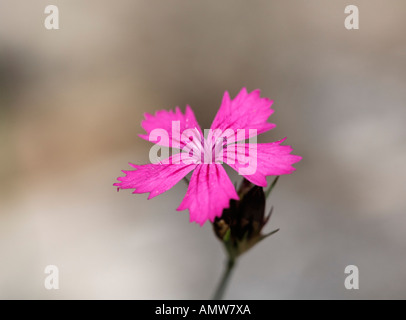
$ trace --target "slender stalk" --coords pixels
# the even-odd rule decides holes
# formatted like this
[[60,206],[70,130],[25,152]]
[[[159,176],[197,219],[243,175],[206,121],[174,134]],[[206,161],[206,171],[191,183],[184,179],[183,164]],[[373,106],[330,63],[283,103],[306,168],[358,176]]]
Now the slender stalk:
[[213,297],[213,300],[221,300],[223,297],[228,283],[234,267],[236,263],[235,259],[231,257],[229,257],[226,267]]

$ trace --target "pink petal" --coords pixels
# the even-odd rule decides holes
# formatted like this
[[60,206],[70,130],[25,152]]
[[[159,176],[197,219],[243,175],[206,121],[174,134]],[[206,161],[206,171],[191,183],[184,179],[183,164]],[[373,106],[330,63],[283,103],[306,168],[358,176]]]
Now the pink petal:
[[[292,147],[285,145],[280,145],[286,138],[279,141],[271,143],[253,144],[236,144],[236,152],[237,156],[234,160],[234,164],[230,163],[230,159],[227,159],[227,164],[229,165],[238,172],[243,168],[247,168],[249,161],[253,169],[251,174],[242,174],[246,179],[259,186],[267,186],[266,176],[275,175],[282,175],[289,174],[296,170],[296,169],[291,165],[300,161],[302,157],[290,154],[292,151]],[[246,160],[239,160],[239,157],[246,158]]]
[[135,189],[133,193],[150,193],[148,200],[163,193],[170,189],[196,167],[196,164],[192,164],[186,165],[179,161],[179,153],[169,158],[169,164],[156,164],[136,165],[129,163],[133,167],[137,170],[122,171],[127,175],[126,176],[117,178],[120,182],[113,185],[123,189]]
[[162,141],[157,142],[157,144],[167,147],[173,146],[171,145],[172,138],[183,147],[183,143],[180,143],[180,136],[172,136],[173,129],[172,122],[175,121],[179,121],[180,123],[179,130],[180,128],[180,135],[186,129],[192,129],[196,128],[200,134],[202,136],[200,127],[190,106],[186,106],[185,114],[182,113],[178,106],[175,111],[171,110],[170,111],[164,110],[157,111],[154,116],[148,113],[144,113],[145,119],[141,124],[146,133],[145,134],[138,135],[142,138],[149,141],[149,135],[153,129],[158,129],[165,130],[168,134],[169,139],[169,143]]
[[[232,129],[235,133],[239,129],[256,129],[258,135],[269,130],[274,128],[277,125],[266,122],[267,120],[274,111],[271,107],[273,101],[266,98],[260,98],[260,90],[255,90],[250,93],[247,92],[246,88],[243,88],[237,96],[232,101],[227,90],[223,97],[222,103],[218,112],[211,126],[211,129],[219,129],[223,131],[227,129]],[[248,138],[248,132],[246,132],[246,138]],[[254,136],[252,133],[250,136]]]
[[228,208],[229,206],[230,199],[238,199],[238,196],[234,187],[222,165],[216,164],[202,164],[197,166],[194,172],[193,172],[187,192],[181,204],[178,208],[179,211],[189,209],[190,215],[190,222],[194,221],[201,225],[203,225],[207,220],[214,221],[215,217],[221,216],[223,209]]

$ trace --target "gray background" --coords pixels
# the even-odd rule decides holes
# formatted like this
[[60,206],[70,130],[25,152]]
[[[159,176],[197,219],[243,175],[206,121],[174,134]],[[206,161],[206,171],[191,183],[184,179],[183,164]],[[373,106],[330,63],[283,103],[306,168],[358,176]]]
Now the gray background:
[[[406,298],[405,214],[406,164],[406,89],[405,0],[367,0],[201,1],[60,0],[48,1],[0,0],[0,298],[88,298],[193,299],[210,297],[222,270],[224,255],[208,224],[202,228],[188,222],[188,212],[175,212],[187,188],[182,183],[158,198],[148,201],[146,195],[131,195],[129,191],[116,192],[112,184],[129,162],[147,163],[150,144],[137,137],[144,112],[190,104],[203,128],[208,128],[218,108],[225,89],[233,96],[245,85],[250,90],[260,87],[263,95],[275,100],[275,113],[271,119],[278,127],[262,136],[261,141],[273,141],[287,136],[296,153],[305,157],[293,175],[283,177],[268,203],[276,206],[268,231],[278,227],[282,230],[241,258],[226,297],[232,299],[331,298],[335,299]],[[47,291],[44,287],[44,267],[53,263],[60,268],[60,291]],[[344,7],[350,3],[360,8],[360,31],[349,31],[344,28]],[[60,31],[49,31],[44,28],[44,9],[47,4],[56,4],[60,11]],[[344,287],[344,267],[351,264],[360,267],[360,291],[347,291]]]

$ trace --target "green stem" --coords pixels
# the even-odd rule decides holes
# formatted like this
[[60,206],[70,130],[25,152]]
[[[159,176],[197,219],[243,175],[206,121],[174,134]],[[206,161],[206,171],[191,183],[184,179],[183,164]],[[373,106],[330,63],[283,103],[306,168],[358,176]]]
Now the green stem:
[[221,300],[223,297],[228,283],[234,267],[236,263],[235,259],[231,257],[229,257],[226,267],[226,268],[222,276],[220,283],[219,283],[217,288],[213,297],[213,300]]

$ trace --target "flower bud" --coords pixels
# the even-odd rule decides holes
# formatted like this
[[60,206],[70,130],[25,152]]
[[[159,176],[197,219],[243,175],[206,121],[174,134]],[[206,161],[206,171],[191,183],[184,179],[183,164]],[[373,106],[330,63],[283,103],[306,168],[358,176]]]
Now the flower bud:
[[244,179],[238,191],[240,200],[230,200],[230,207],[224,210],[221,218],[216,218],[213,224],[214,231],[216,235],[225,245],[228,252],[232,257],[236,257],[247,251],[257,243],[266,237],[278,231],[277,230],[265,236],[261,232],[263,228],[268,221],[272,212],[272,208],[268,216],[265,216],[266,197],[263,188],[256,186]]

